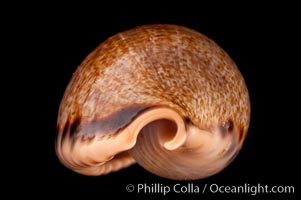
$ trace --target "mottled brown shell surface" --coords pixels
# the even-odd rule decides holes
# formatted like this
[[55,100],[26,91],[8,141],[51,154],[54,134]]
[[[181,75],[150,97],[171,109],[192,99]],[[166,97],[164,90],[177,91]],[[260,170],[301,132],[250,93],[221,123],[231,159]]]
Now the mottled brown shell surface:
[[229,164],[237,154],[241,147],[246,136],[249,124],[250,112],[250,105],[248,93],[243,77],[233,61],[219,46],[202,34],[184,27],[173,25],[146,25],[120,33],[108,39],[96,48],[81,64],[73,75],[64,95],[60,106],[57,125],[58,131],[56,150],[58,156],[62,163],[73,170],[86,175],[97,175],[109,173],[131,165],[136,161],[146,169],[160,176],[172,179],[187,180],[203,178],[217,173]]

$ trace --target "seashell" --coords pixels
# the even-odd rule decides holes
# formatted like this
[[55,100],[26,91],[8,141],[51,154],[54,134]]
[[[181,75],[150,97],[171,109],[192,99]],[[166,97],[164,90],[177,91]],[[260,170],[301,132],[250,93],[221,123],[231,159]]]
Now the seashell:
[[202,34],[188,28],[175,25],[156,24],[142,26],[114,35],[98,46],[93,52],[88,55],[75,72],[64,94],[59,110],[57,125],[58,131],[56,145],[57,156],[65,166],[79,173],[86,175],[103,175],[130,166],[136,162],[147,170],[158,176],[178,180],[192,180],[204,178],[216,174],[225,168],[236,156],[240,150],[246,137],[250,119],[250,103],[247,87],[239,70],[227,53],[211,40]]

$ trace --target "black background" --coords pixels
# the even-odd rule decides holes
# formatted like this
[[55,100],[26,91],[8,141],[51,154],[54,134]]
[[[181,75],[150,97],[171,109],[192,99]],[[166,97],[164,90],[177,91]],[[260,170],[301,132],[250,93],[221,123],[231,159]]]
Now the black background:
[[[298,86],[298,75],[295,70],[299,67],[300,63],[296,62],[299,52],[293,49],[297,46],[296,36],[297,16],[293,9],[280,5],[276,7],[256,5],[252,7],[247,5],[229,10],[222,7],[216,11],[216,6],[199,6],[196,11],[188,10],[189,15],[177,11],[173,15],[154,10],[150,12],[136,14],[129,12],[119,13],[112,8],[108,9],[110,14],[103,14],[105,8],[100,8],[92,11],[86,10],[83,14],[81,10],[63,9],[55,9],[50,11],[38,10],[31,16],[19,20],[29,28],[17,28],[23,32],[21,39],[30,50],[27,57],[28,65],[26,70],[22,67],[21,72],[25,71],[30,74],[33,80],[28,87],[33,88],[24,99],[27,114],[30,122],[24,128],[31,132],[33,144],[27,142],[25,150],[30,150],[27,167],[29,168],[25,181],[35,178],[33,189],[26,191],[31,195],[41,189],[45,195],[72,197],[83,195],[88,197],[95,195],[99,199],[116,198],[121,194],[122,198],[135,199],[145,199],[149,194],[128,193],[125,188],[127,184],[145,183],[149,185],[156,183],[172,186],[177,183],[183,184],[192,183],[201,187],[205,184],[215,183],[221,185],[242,185],[246,183],[253,185],[295,185],[295,193],[298,193],[297,180],[297,161],[300,157],[297,153],[297,136],[300,132],[299,125]],[[244,145],[240,153],[231,165],[218,174],[203,180],[185,182],[173,181],[154,176],[137,165],[108,175],[97,177],[89,177],[80,175],[64,167],[58,160],[55,154],[54,145],[58,108],[65,89],[73,73],[84,58],[99,44],[109,37],[119,32],[141,25],[153,23],[168,23],[182,25],[196,30],[206,35],[222,47],[232,58],[236,62],[244,77],[250,93],[252,110],[250,129]],[[159,194],[154,195],[154,199],[203,199],[210,198],[221,199],[225,197],[230,197],[236,199],[257,199],[272,198],[289,199],[297,196],[290,194],[273,194],[265,195],[211,194],[170,194],[166,196]],[[34,118],[29,117],[33,114]]]

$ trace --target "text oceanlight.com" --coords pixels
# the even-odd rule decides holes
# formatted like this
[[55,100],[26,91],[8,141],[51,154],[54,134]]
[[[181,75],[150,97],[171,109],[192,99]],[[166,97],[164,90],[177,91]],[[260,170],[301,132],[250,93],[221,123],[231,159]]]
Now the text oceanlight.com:
[[129,184],[126,187],[127,192],[134,192],[140,194],[161,194],[166,195],[170,193],[183,193],[181,194],[187,193],[194,194],[192,193],[199,194],[212,193],[212,194],[216,193],[223,194],[248,194],[252,195],[263,194],[275,194],[279,193],[292,194],[296,191],[295,190],[294,186],[283,186],[279,185],[275,186],[260,184],[260,183],[253,185],[247,183],[240,185],[231,185],[209,184],[199,185],[192,183],[180,183],[172,185],[165,185],[160,183],[146,184],[148,183],[135,184],[137,185]]

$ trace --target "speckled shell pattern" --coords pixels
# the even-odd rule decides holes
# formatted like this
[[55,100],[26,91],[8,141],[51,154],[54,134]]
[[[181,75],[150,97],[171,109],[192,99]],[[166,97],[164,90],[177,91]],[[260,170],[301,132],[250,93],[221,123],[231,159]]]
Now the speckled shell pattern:
[[[114,35],[98,46],[80,65],[73,75],[64,95],[60,106],[57,125],[59,142],[56,147],[61,149],[65,139],[80,127],[88,126],[92,122],[102,121],[125,109],[134,107],[141,108],[164,106],[175,110],[184,120],[188,120],[195,126],[203,130],[209,130],[229,123],[238,130],[241,144],[246,136],[249,125],[250,115],[250,104],[248,92],[244,79],[235,64],[225,51],[210,39],[198,32],[182,26],[159,24],[142,26]],[[73,140],[96,138],[100,140],[115,136],[120,128],[113,125],[99,131],[96,126],[92,132],[85,135],[84,131],[78,131]]]

